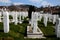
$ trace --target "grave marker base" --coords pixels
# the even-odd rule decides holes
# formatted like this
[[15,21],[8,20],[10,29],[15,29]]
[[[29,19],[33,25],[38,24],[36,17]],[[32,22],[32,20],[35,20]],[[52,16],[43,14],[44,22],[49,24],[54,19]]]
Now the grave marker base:
[[[25,38],[45,38],[43,35],[42,31],[38,28],[37,27],[37,32],[35,33],[27,31],[27,37]],[[28,28],[27,30],[29,30]]]

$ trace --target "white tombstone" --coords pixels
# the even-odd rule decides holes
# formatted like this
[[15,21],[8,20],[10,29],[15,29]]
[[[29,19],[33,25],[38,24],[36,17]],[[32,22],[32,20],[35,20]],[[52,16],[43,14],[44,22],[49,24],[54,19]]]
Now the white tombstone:
[[57,15],[53,15],[53,24],[55,24],[57,17]]
[[38,19],[37,12],[32,12],[32,17],[31,22],[31,26],[27,26],[27,38],[39,38],[43,37],[43,35],[42,31],[38,28],[37,23],[38,25],[37,21]]
[[47,26],[48,16],[48,14],[44,14],[44,22],[45,28]]
[[37,33],[37,23],[38,17],[36,12],[35,11],[33,18],[34,18],[33,21],[33,33]]
[[21,16],[22,16],[20,11],[19,14],[19,23],[22,23]]
[[41,11],[40,10],[39,17],[40,22],[43,16],[43,11]]
[[37,16],[37,20],[39,20],[39,12],[35,12]]
[[2,15],[0,11],[0,23],[2,21],[1,18]]
[[56,25],[55,30],[56,28],[55,32],[58,38],[60,38],[60,18],[58,18],[56,22]]
[[27,26],[27,30],[28,32],[30,28],[29,27],[31,26]]
[[24,11],[23,16],[26,17],[26,12],[25,13]]
[[6,10],[4,11],[3,12],[3,19],[4,29],[4,33],[8,33],[9,31],[9,14]]
[[17,25],[18,21],[17,12],[15,14],[15,25]]
[[42,14],[39,14],[39,19],[41,22],[42,16]]
[[49,16],[49,22],[52,22],[52,14],[50,12],[48,16]]
[[28,12],[26,10],[25,17],[29,16],[28,15]]
[[25,12],[22,12],[22,19],[24,19],[24,16]]
[[11,13],[13,14],[11,14],[13,18],[12,22],[15,22],[15,13],[17,12],[12,11]]
[[28,22],[32,25],[30,26],[33,27],[33,22],[34,16],[34,12],[32,12],[32,16],[31,21]]

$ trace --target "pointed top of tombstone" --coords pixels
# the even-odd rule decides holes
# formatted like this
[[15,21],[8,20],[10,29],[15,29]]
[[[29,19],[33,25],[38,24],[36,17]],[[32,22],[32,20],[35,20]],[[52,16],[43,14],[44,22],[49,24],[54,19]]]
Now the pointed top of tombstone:
[[7,11],[5,7],[4,10],[5,11]]

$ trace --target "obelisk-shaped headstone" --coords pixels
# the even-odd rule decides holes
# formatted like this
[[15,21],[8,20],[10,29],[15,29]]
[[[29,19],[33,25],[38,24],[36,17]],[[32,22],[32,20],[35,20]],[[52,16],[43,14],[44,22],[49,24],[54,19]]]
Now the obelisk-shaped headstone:
[[53,24],[55,24],[56,20],[56,15],[53,15]]
[[4,29],[4,33],[8,33],[9,31],[9,14],[6,10],[6,8],[3,12],[3,19]]
[[31,27],[33,27],[33,21],[34,17],[33,19],[34,13],[33,11],[31,16],[32,17],[30,22],[29,20],[30,25],[31,23]]
[[50,12],[48,16],[49,16],[49,22],[52,22],[52,14]]
[[21,16],[22,12],[19,12],[19,23],[22,23],[21,17],[22,15]]
[[38,17],[35,11],[33,18],[34,18],[33,21],[33,33],[37,33],[37,23]]
[[44,14],[44,22],[45,28],[47,26],[48,16],[47,14]]
[[13,19],[12,22],[15,22],[15,12],[13,10],[12,15]]
[[15,25],[17,25],[18,21],[17,12],[15,12]]
[[40,12],[39,17],[40,22],[42,18],[42,14]]
[[55,33],[59,39],[60,37],[60,18],[58,18],[56,22]]
[[0,14],[0,23],[2,21],[1,18],[2,14],[1,16],[1,11]]

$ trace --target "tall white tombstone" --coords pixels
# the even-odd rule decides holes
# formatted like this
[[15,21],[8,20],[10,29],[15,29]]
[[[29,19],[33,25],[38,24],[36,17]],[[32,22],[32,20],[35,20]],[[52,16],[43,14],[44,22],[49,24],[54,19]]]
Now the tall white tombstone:
[[1,18],[2,15],[0,11],[0,23],[2,21]]
[[12,22],[15,22],[15,12],[13,10],[12,15],[13,19]]
[[22,16],[20,11],[19,14],[19,23],[22,23],[21,16]]
[[39,14],[39,19],[41,22],[42,16],[42,14]]
[[45,28],[47,26],[48,16],[48,14],[44,14],[44,22]]
[[8,33],[9,31],[9,14],[6,10],[6,8],[4,12],[3,10],[3,19],[4,29],[4,33]]
[[37,23],[38,17],[36,12],[35,11],[33,18],[34,18],[33,21],[33,33],[37,33]]
[[53,15],[53,24],[55,24],[56,20],[56,15]]
[[25,12],[25,17],[29,16],[28,15],[28,11]]
[[43,16],[43,11],[41,11],[40,10],[39,17],[40,22]]
[[39,12],[35,12],[37,16],[37,20],[39,20]]
[[43,35],[42,31],[38,28],[37,23],[38,18],[37,13],[38,12],[32,12],[32,17],[31,22],[31,26],[28,26],[27,29],[27,38],[39,38],[43,37]]
[[52,14],[50,12],[48,16],[49,18],[49,22],[52,22]]
[[24,16],[25,12],[22,12],[22,17],[24,20]]
[[56,22],[55,33],[59,39],[60,37],[60,18],[58,18]]
[[34,12],[32,12],[32,16],[31,21],[28,22],[32,25],[30,26],[33,27],[33,22],[34,16]]
[[26,12],[22,13],[24,14],[24,17],[26,17]]
[[17,25],[18,21],[17,12],[15,14],[15,25]]

